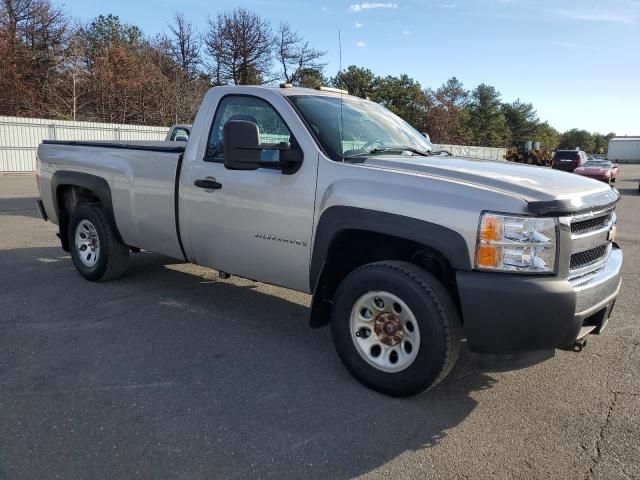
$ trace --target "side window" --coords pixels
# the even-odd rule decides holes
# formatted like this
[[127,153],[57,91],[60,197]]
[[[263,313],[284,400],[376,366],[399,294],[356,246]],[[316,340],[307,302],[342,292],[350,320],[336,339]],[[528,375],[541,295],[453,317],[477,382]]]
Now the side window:
[[[246,96],[232,96],[223,97],[218,106],[209,136],[205,157],[205,161],[222,162],[224,153],[223,146],[224,125],[229,121],[238,120],[250,121],[258,125],[260,144],[275,144],[283,142],[290,143],[292,140],[292,136],[288,128],[280,116],[270,104],[263,100],[256,97]],[[271,156],[279,153],[276,151],[263,151],[263,160],[277,160]]]

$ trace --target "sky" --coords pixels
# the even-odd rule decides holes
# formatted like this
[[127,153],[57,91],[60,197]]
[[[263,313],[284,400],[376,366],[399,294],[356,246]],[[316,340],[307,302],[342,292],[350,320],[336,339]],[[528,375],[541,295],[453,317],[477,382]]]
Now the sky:
[[206,29],[208,20],[219,12],[243,6],[270,20],[274,26],[286,20],[317,48],[327,51],[325,75],[334,76],[340,65],[339,30],[342,38],[342,67],[353,64],[369,68],[379,75],[397,75],[406,73],[426,87],[436,88],[454,75],[470,90],[482,82],[493,85],[502,93],[503,101],[523,100],[534,104],[540,118],[561,131],[576,127],[603,134],[614,132],[619,135],[640,135],[640,0],[373,0],[366,2],[327,0],[230,0],[112,0],[108,1],[80,0],[63,0],[62,4],[67,13],[84,22],[100,14],[117,14],[124,22],[137,24],[150,36],[167,30],[174,12],[181,11],[202,31]]

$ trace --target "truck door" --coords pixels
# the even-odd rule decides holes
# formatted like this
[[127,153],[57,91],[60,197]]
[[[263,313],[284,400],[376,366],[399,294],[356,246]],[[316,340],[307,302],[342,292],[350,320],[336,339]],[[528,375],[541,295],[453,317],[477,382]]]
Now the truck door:
[[[203,155],[190,163],[188,185],[181,185],[181,197],[188,220],[190,255],[197,263],[240,276],[304,291],[309,291],[309,267],[318,157],[317,148],[303,125],[288,102],[279,94],[268,91],[262,96],[231,94],[221,98],[217,105]],[[231,120],[254,121],[258,126],[261,144],[288,142],[303,150],[304,159],[300,169],[295,174],[283,174],[280,170],[264,169],[244,171],[226,169],[224,165],[223,137],[224,125]],[[276,160],[277,151],[263,150],[263,160]]]

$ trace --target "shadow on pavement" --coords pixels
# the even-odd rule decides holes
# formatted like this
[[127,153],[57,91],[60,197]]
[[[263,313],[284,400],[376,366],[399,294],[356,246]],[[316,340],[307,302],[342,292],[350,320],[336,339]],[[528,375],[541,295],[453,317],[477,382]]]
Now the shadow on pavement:
[[349,376],[334,352],[328,329],[312,330],[307,327],[308,297],[244,280],[218,281],[210,271],[151,254],[133,255],[129,272],[120,280],[99,284],[87,282],[77,275],[67,254],[55,247],[0,251],[0,408],[0,478],[130,478],[135,475],[146,478],[348,478],[374,470],[397,456],[436,445],[476,408],[473,392],[492,387],[493,378],[470,368],[466,350],[448,380],[428,394],[408,399],[392,399],[366,389]]
[[1,198],[0,196],[0,215],[6,214],[40,218],[35,205],[36,197],[23,197]]
[[640,196],[640,192],[639,187],[636,186],[635,188],[619,188],[618,190],[622,196]]

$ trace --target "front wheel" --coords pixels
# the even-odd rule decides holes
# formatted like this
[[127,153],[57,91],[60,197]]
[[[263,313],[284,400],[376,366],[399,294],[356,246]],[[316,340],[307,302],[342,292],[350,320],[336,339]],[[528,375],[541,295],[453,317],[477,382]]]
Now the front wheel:
[[456,362],[460,347],[460,323],[457,310],[449,294],[438,280],[420,267],[406,262],[386,261],[369,264],[359,268],[347,276],[337,291],[332,314],[332,335],[337,352],[349,372],[361,382],[373,389],[389,395],[401,397],[413,395],[431,388],[445,378]]
[[70,251],[73,262],[78,272],[86,279],[92,281],[104,281],[120,277],[126,271],[129,255],[129,248],[118,241],[103,210],[99,206],[89,205],[81,205],[73,210],[68,230]]

